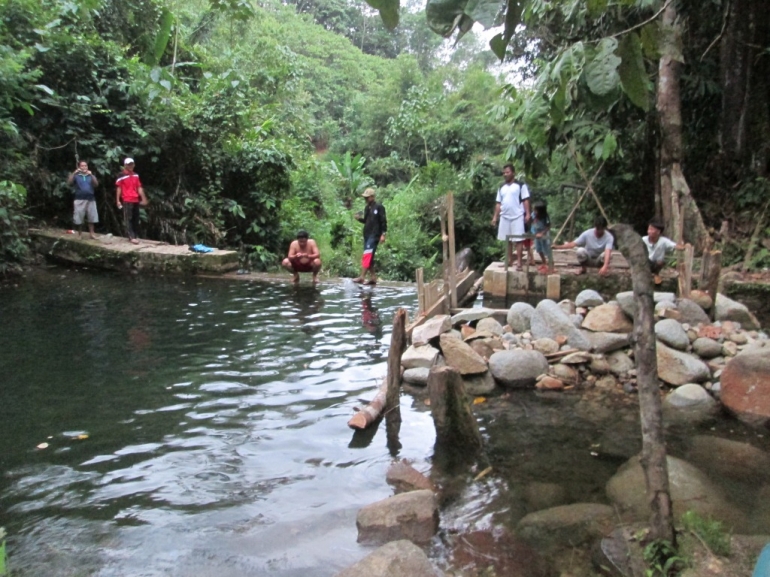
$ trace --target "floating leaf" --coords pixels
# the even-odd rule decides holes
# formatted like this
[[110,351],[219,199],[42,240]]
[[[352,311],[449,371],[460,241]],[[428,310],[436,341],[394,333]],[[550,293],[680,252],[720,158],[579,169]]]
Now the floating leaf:
[[473,405],[477,405],[486,402],[487,399],[484,397],[475,397],[473,401]]
[[36,448],[41,450],[45,449],[49,447],[49,444],[45,442],[44,442],[37,445]]
[[469,0],[464,11],[469,17],[478,22],[487,29],[495,25],[499,13],[501,8],[501,4],[499,0]]
[[54,91],[49,87],[43,84],[38,84],[34,86],[52,96],[54,95]]

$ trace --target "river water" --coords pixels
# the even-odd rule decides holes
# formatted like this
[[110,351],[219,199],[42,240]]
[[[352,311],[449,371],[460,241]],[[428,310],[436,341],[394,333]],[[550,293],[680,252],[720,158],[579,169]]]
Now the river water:
[[[317,287],[204,279],[108,275],[53,268],[13,287],[0,287],[0,365],[3,369],[0,415],[0,526],[7,528],[10,563],[14,576],[217,576],[323,577],[332,575],[372,550],[357,544],[355,519],[358,508],[393,494],[384,477],[392,458],[383,426],[365,435],[353,435],[345,424],[361,400],[371,398],[385,370],[391,320],[398,307],[416,308],[415,290],[380,286],[366,292],[351,284],[323,284]],[[428,552],[451,574],[452,537],[465,531],[515,525],[526,513],[543,507],[556,488],[561,502],[606,502],[604,484],[640,446],[638,408],[633,394],[623,398],[523,391],[489,399],[474,408],[484,435],[490,474],[474,482],[478,469],[434,479],[442,485],[442,531]],[[399,456],[426,473],[432,466],[434,432],[429,410],[420,393],[402,394]],[[687,439],[694,434],[716,435],[770,449],[766,437],[727,418],[701,426],[669,428],[670,451],[687,457]],[[751,519],[760,484],[756,479],[721,479],[725,491],[746,518],[748,530],[770,530],[766,517]]]

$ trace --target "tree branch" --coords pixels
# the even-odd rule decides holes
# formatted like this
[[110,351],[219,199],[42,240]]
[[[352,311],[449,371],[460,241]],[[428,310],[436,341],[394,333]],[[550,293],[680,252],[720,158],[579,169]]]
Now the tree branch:
[[661,8],[661,9],[648,19],[642,22],[627,29],[609,36],[610,38],[614,38],[628,33],[640,28],[653,21],[662,13],[663,13],[668,6],[673,0],[667,0],[665,4]]

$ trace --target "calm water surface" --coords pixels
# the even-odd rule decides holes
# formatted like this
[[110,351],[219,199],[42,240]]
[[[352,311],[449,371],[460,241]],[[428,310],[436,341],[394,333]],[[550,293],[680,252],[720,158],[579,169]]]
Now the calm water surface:
[[[330,575],[369,552],[356,544],[355,515],[359,507],[392,494],[384,479],[390,459],[383,430],[372,438],[355,441],[346,424],[360,398],[369,398],[385,371],[390,325],[395,309],[416,304],[414,290],[379,287],[363,295],[354,285],[291,286],[215,280],[111,276],[59,269],[14,288],[0,290],[0,364],[3,368],[0,427],[0,524],[8,529],[11,567],[26,575],[304,575]],[[412,412],[406,396],[400,455],[424,464],[432,447],[433,429],[428,412]]]
[[[323,284],[317,288],[218,280],[118,276],[54,269],[13,287],[0,287],[0,365],[3,369],[0,410],[0,525],[8,528],[11,565],[17,576],[326,577],[359,559],[371,550],[356,544],[355,516],[360,507],[393,494],[384,477],[391,458],[383,425],[366,435],[354,436],[345,424],[361,400],[370,398],[385,370],[391,320],[398,307],[416,308],[415,290],[383,287],[363,293],[353,284]],[[451,575],[467,574],[451,567],[451,550],[461,532],[505,526],[512,528],[525,514],[553,504],[606,501],[604,484],[641,447],[637,397],[584,393],[545,394],[523,391],[490,398],[474,408],[485,439],[485,462],[493,472],[474,482],[478,468],[451,476],[432,471],[442,490],[441,532],[428,552]],[[420,471],[432,469],[434,427],[420,393],[403,394],[399,457],[409,458]],[[710,474],[711,455],[692,455],[687,444],[693,434],[716,435],[770,449],[766,436],[725,417],[705,425],[668,427],[669,450]],[[763,479],[726,479],[713,475],[744,520],[742,531],[770,532],[770,507],[758,507],[770,492]],[[483,551],[484,565],[501,551]]]

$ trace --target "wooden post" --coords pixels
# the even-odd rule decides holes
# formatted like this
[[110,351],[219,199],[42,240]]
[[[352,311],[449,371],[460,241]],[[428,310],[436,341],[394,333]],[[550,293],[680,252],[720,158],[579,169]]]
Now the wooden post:
[[448,276],[450,295],[449,304],[450,308],[457,308],[456,257],[454,218],[454,201],[453,194],[451,191],[447,193],[447,224],[449,255],[449,272]]
[[418,314],[424,314],[428,308],[425,299],[424,271],[422,267],[416,269],[416,278],[418,293]]
[[451,454],[458,457],[474,455],[482,448],[482,440],[466,394],[461,375],[456,369],[446,366],[432,367],[429,374],[428,385],[432,414],[436,431],[436,451]]
[[621,224],[613,228],[620,249],[631,267],[632,281],[636,307],[633,336],[637,374],[643,443],[641,461],[646,480],[647,496],[650,507],[650,538],[663,539],[675,545],[672,504],[670,495],[665,442],[663,427],[662,406],[657,370],[656,344],[654,326],[653,282],[649,267],[647,250],[640,237],[630,226]]
[[386,410],[390,410],[399,406],[399,401],[401,381],[401,358],[406,347],[406,336],[405,327],[406,309],[400,308],[395,312],[391,337],[391,342],[388,354],[387,367],[387,387]]
[[679,296],[685,298],[690,298],[692,286],[692,271],[694,254],[692,245],[688,243],[685,246],[683,251],[678,251],[681,259],[677,264],[678,274],[679,272],[678,280]]
[[712,300],[712,306],[709,312],[709,318],[713,321],[715,317],[716,307],[716,302],[721,272],[721,261],[722,253],[718,250],[708,250],[703,253],[701,269],[701,278],[699,284],[699,288],[707,292]]
[[444,282],[443,287],[443,293],[446,297],[449,289],[449,272],[448,268],[449,264],[449,257],[448,240],[447,227],[446,206],[440,216],[440,220],[442,243],[442,277]]

